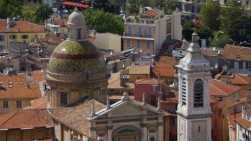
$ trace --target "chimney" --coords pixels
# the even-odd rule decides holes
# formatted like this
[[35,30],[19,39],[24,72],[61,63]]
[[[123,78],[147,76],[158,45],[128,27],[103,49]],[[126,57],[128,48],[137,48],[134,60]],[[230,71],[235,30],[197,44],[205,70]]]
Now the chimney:
[[6,29],[9,30],[10,26],[10,21],[11,23],[10,18],[7,18],[6,21]]
[[145,95],[146,95],[144,91],[142,95],[142,100],[143,104],[146,104],[146,99]]
[[109,94],[107,94],[107,102],[106,100],[107,109],[110,109],[110,103]]

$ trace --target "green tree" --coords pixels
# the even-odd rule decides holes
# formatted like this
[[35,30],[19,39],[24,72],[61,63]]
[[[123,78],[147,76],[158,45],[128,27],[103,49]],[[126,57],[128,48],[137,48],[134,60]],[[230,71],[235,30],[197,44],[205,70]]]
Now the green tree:
[[22,2],[19,0],[0,0],[0,18],[4,18],[18,16],[20,15],[21,11],[22,7],[21,9]]
[[207,3],[203,5],[201,10],[200,13],[200,17],[205,25],[206,26],[215,31],[219,29],[220,23],[220,11],[221,9],[219,3],[212,0],[208,0],[205,2]]
[[124,26],[122,18],[116,15],[100,10],[89,9],[82,12],[84,13],[87,24],[89,27],[94,29],[98,32],[103,33],[108,32],[118,34],[122,34],[124,30]]
[[45,5],[41,4],[43,5],[39,5],[35,13],[36,17],[35,15],[35,22],[39,23],[43,23],[45,20],[49,18],[49,17],[53,12],[51,8],[47,5]]
[[236,29],[237,25],[243,16],[244,12],[240,5],[232,0],[231,2],[227,3],[226,7],[223,7],[221,11],[221,19],[220,17],[221,23],[221,30],[228,34],[231,38],[237,32],[235,31],[240,29]]
[[232,39],[231,41],[230,36],[222,31],[219,31],[214,33],[214,37],[211,43],[211,46],[219,48],[223,48],[226,44],[232,42]]
[[190,21],[186,21],[188,22],[185,22],[183,26],[182,33],[183,36],[187,41],[191,41],[192,37],[192,34],[194,31],[193,23]]
[[37,6],[31,5],[23,5],[22,8],[22,15],[23,19],[30,21],[33,21],[31,22],[35,21],[36,12],[38,8]]

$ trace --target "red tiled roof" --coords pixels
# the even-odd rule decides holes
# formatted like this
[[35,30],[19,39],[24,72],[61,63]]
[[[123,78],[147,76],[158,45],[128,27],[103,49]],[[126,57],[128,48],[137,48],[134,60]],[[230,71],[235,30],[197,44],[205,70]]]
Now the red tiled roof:
[[139,79],[137,80],[136,80],[135,84],[146,84],[157,85],[161,84],[159,83],[161,82],[156,79]]
[[157,61],[154,67],[153,72],[156,76],[165,77],[174,77],[176,74],[176,70],[174,66],[177,64],[177,60],[176,62],[175,58],[164,56],[162,56],[158,62]]
[[35,109],[46,109],[47,107],[47,102],[46,97],[40,97],[40,98],[32,100],[31,103],[31,107],[28,108]]
[[249,129],[251,126],[251,121],[247,120],[248,119],[243,119],[240,114],[236,117],[235,118],[236,123],[237,123],[243,127],[247,129]]
[[32,80],[27,86],[28,82],[27,84],[25,77],[25,74],[11,75],[12,76],[6,75],[0,75],[0,83],[3,88],[0,91],[0,99],[22,99],[33,99],[38,98],[42,95],[41,94],[39,87],[38,82],[39,81],[43,80],[43,76],[42,72],[38,71],[35,71],[32,75]]
[[251,48],[246,47],[238,46],[228,44],[226,45],[225,46],[223,52],[223,57],[226,59],[236,60],[251,61]]
[[0,129],[9,129],[24,128],[28,128],[45,127],[51,127],[53,126],[53,122],[50,116],[46,110],[37,110],[31,109],[29,110],[25,110],[13,112],[0,114]]
[[98,111],[106,107],[105,106],[105,105],[93,99],[91,100],[87,100],[84,102],[76,106],[70,107],[65,107],[57,108],[54,110],[53,110],[51,114],[54,119],[59,122],[71,129],[84,135],[88,135],[89,131],[89,127],[88,124],[89,122],[87,118],[90,116],[90,108],[92,104],[90,103],[95,102],[95,110]]
[[239,87],[227,84],[224,82],[218,80],[212,79],[211,81],[210,79],[209,86],[209,95],[214,96],[227,96],[234,93],[239,91],[240,89]]
[[144,16],[151,17],[155,17],[159,15],[159,13],[153,9],[149,9],[151,10],[147,10],[144,14]]
[[81,8],[89,8],[89,5],[76,2],[66,1],[62,3],[65,4],[63,5],[69,6]]
[[41,33],[45,32],[45,29],[43,25],[39,25],[34,23],[32,23],[28,21],[15,21],[15,25],[14,23],[13,26],[11,26],[7,31],[6,27],[7,23],[6,21],[8,20],[0,20],[0,32],[6,32],[4,33],[8,32],[17,33],[15,32],[24,33]]
[[246,85],[251,84],[251,76],[247,76],[239,74],[234,74],[232,78],[231,80],[230,78],[230,82],[234,85]]

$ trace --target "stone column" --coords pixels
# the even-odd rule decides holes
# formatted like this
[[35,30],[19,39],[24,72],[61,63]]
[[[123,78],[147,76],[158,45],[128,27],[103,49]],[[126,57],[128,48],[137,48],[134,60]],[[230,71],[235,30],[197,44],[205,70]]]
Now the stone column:
[[162,116],[158,118],[158,141],[164,141],[163,130],[163,117]]
[[[107,130],[107,141],[112,141],[112,134],[113,130],[112,121],[108,121]],[[108,116],[109,116],[109,115],[108,114]]]
[[142,134],[141,141],[147,141],[148,139],[147,129],[146,124],[146,120],[144,117],[143,120],[141,124],[141,130]]

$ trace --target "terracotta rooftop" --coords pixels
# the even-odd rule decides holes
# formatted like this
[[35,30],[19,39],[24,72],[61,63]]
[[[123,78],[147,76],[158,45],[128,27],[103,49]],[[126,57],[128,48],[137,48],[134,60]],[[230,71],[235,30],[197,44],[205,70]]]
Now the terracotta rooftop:
[[36,109],[46,109],[47,107],[47,102],[46,97],[41,97],[36,99],[35,99],[31,101],[31,106],[27,108]]
[[241,115],[242,114],[238,114],[238,115],[235,116],[237,117],[231,117],[235,119],[236,123],[247,129],[251,128],[251,121],[247,120],[248,119],[243,119]]
[[239,91],[240,89],[240,87],[235,86],[228,84],[225,83],[225,82],[218,80],[212,79],[211,81],[210,79],[209,86],[209,95],[212,96],[227,96],[234,93]]
[[43,73],[40,71],[34,71],[32,74],[32,76],[26,79],[24,72],[23,74],[11,75],[0,75],[0,82],[1,86],[0,93],[0,99],[15,99],[19,98],[24,99],[32,99],[39,98],[41,94],[38,82],[43,80]]
[[145,84],[158,85],[160,84],[160,81],[156,79],[139,79],[135,81],[135,84]]
[[147,17],[155,17],[159,15],[159,14],[156,10],[152,9],[148,9],[150,10],[146,10],[143,15]]
[[25,110],[13,112],[0,114],[0,129],[7,129],[26,128],[30,128],[30,129],[38,127],[46,127],[48,128],[53,126],[53,122],[52,119],[46,110],[40,110],[28,109],[30,110]]
[[93,101],[95,104],[95,111],[98,111],[106,107],[105,106],[105,105],[93,99],[91,100],[87,100],[79,105],[72,107],[63,107],[57,108],[54,110],[53,110],[51,114],[53,118],[59,122],[60,122],[69,128],[78,132],[84,135],[88,135],[89,128],[88,124],[89,122],[87,118],[90,116],[90,111],[92,103]]
[[228,80],[232,83],[230,84],[237,85],[246,85],[251,84],[251,76],[238,74],[234,74],[233,77],[232,76],[230,80]]
[[162,56],[158,62],[156,62],[154,67],[153,72],[156,76],[165,77],[174,77],[176,75],[176,71],[175,66],[177,64],[177,60],[176,62],[175,58],[166,56]]
[[226,45],[225,46],[223,50],[223,55],[224,59],[236,60],[251,61],[251,48],[246,47],[238,46],[228,44]]
[[45,29],[43,25],[39,25],[34,23],[32,23],[28,21],[15,21],[12,26],[11,25],[9,29],[5,28],[7,27],[7,20],[0,20],[0,32],[4,32],[5,33],[9,32],[14,33],[41,33],[45,32]]

